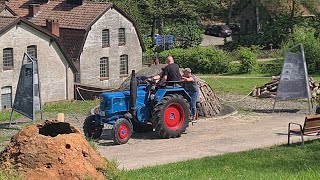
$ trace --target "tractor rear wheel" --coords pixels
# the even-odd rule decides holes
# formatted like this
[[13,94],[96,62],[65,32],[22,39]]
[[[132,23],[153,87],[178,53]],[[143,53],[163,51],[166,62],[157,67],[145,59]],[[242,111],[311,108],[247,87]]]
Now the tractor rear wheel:
[[119,118],[113,126],[113,139],[116,144],[123,144],[127,143],[130,138],[132,134],[133,128],[131,124],[128,120],[124,118]]
[[189,104],[186,99],[185,100],[183,96],[176,94],[172,94],[165,96],[162,100],[155,105],[155,107],[153,115],[153,125],[155,129],[155,131],[160,137],[165,138],[171,138],[180,137],[181,135],[186,129],[188,125],[189,121],[190,112],[190,108]]
[[90,116],[89,116],[85,119],[83,127],[84,133],[84,135],[88,138],[97,139],[101,136],[102,132],[103,126],[96,126],[95,123],[95,117],[96,116],[92,115]]

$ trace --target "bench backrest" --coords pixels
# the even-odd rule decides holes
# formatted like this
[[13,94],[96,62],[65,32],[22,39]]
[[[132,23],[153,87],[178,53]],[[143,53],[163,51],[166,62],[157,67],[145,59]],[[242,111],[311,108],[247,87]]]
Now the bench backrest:
[[318,115],[310,115],[306,116],[303,128],[304,133],[313,133],[320,132],[320,114],[316,114]]

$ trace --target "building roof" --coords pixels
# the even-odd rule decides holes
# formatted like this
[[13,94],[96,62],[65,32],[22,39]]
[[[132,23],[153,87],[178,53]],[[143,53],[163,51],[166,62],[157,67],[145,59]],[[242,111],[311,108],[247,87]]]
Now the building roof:
[[[45,26],[45,19],[58,19],[60,28],[81,29],[85,29],[93,21],[103,12],[111,7],[112,7],[112,3],[95,3],[87,2],[81,5],[69,4],[65,1],[59,0],[52,0],[47,3],[40,4],[40,9],[38,15],[29,20],[40,26]],[[34,0],[11,0],[8,4],[9,7],[20,16],[24,17],[28,15],[28,8],[30,4],[34,4]]]
[[52,34],[48,31],[47,30],[36,25],[23,18],[15,16],[0,16],[0,36],[6,32],[14,26],[15,26],[20,23],[23,23],[36,30],[48,36],[52,42],[55,42],[67,61],[69,66],[75,74],[76,72],[77,74],[77,70],[76,68],[70,59],[68,55],[67,55],[62,47],[58,37]]
[[88,32],[84,30],[63,29],[60,29],[60,38],[61,44],[70,57],[74,60],[76,60],[80,55],[82,51],[87,35]]
[[[35,24],[43,27],[46,26],[46,19],[59,19],[60,35],[60,40],[63,47],[72,59],[78,59],[82,51],[88,32],[93,24],[103,15],[111,8],[115,9],[130,21],[131,21],[136,30],[142,50],[145,51],[144,43],[134,20],[120,9],[112,3],[85,2],[81,5],[72,4],[68,4],[65,0],[51,0],[46,3],[40,3],[40,9],[38,14],[34,17],[27,19]],[[34,0],[10,0],[8,4],[9,7],[20,16],[24,17],[28,16],[28,8],[30,4],[34,4]]]
[[0,1],[0,13],[4,10],[6,10],[10,12],[13,16],[17,16],[17,14],[9,7],[5,4],[5,3],[4,1],[2,5],[1,0]]
[[19,21],[19,17],[13,16],[0,16],[0,35],[9,28],[11,28],[12,23],[13,24],[16,24],[17,21]]

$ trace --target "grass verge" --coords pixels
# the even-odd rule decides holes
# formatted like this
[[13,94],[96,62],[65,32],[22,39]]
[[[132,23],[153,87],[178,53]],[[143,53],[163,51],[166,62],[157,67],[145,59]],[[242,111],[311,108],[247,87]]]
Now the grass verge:
[[[43,110],[44,115],[48,114],[52,114],[63,113],[67,115],[69,114],[86,115],[87,115],[90,109],[98,105],[99,103],[100,102],[96,100],[92,100],[90,101],[66,101],[60,102],[48,103],[44,105]],[[0,121],[9,121],[11,111],[9,112],[0,112]],[[17,113],[13,113],[13,118],[15,119],[20,118],[23,116]]]
[[19,176],[13,173],[7,172],[4,171],[0,169],[0,180],[19,180],[23,179]]
[[102,172],[107,179],[114,180],[121,180],[126,179],[123,175],[123,173],[119,170],[118,166],[119,166],[117,162],[113,160],[109,160],[105,159],[105,162],[103,166],[99,168],[98,167],[98,171]]
[[242,77],[234,78],[229,78],[211,77],[207,77],[205,78],[201,78],[204,80],[219,94],[231,93],[232,94],[246,95],[251,92],[254,87],[257,86],[261,86],[265,84],[266,83],[271,81],[271,78],[240,78]]
[[307,143],[305,148],[303,148],[299,145],[293,145],[289,147],[285,146],[277,146],[270,148],[254,150],[237,153],[232,153],[224,155],[193,160],[152,167],[149,167],[136,170],[124,171],[124,177],[127,179],[163,179],[167,180],[172,179],[234,179],[250,179],[254,180],[259,179],[318,179],[320,176],[319,172],[320,168],[319,164],[320,160],[320,140]]

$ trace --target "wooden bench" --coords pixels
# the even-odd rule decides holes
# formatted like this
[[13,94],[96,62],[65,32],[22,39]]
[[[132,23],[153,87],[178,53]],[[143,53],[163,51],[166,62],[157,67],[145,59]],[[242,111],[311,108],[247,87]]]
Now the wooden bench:
[[[316,114],[318,115],[310,115],[306,116],[303,126],[301,124],[295,123],[289,123],[288,126],[288,146],[290,143],[290,138],[291,134],[297,134],[301,136],[302,142],[302,146],[304,146],[304,135],[314,134],[316,133],[320,133],[320,114]],[[297,129],[291,129],[291,125],[296,125],[300,127]]]

